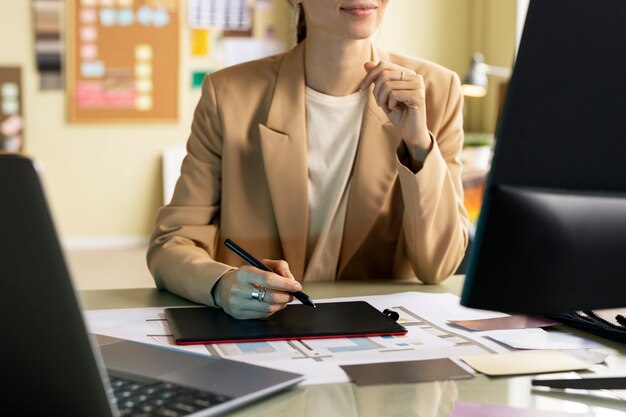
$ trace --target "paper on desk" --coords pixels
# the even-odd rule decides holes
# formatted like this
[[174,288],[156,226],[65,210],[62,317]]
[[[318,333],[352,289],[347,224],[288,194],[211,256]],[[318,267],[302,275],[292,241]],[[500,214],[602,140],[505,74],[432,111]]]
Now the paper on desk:
[[561,349],[565,350],[576,349],[590,349],[603,347],[602,345],[594,341],[587,339],[568,333],[545,331],[541,329],[527,329],[521,338],[520,332],[508,330],[488,333],[488,337],[516,349]]
[[592,417],[592,414],[572,414],[563,412],[515,408],[506,406],[486,404],[482,404],[461,402],[456,402],[450,416],[451,417],[532,417]]
[[458,358],[463,355],[509,352],[510,349],[481,335],[448,324],[448,320],[502,317],[503,313],[472,309],[461,306],[458,297],[452,294],[430,294],[413,292],[386,295],[319,300],[315,302],[353,301],[364,300],[381,311],[388,308],[398,312],[400,316],[398,322],[409,330],[405,336],[296,340],[267,342],[227,343],[208,345],[179,346],[174,344],[162,308],[122,309],[85,311],[90,332],[104,335],[164,346],[175,349],[250,363],[291,371],[295,369],[306,376],[305,384],[349,382],[348,377],[340,365],[408,361],[441,358]]
[[539,316],[519,315],[513,315],[509,316],[474,320],[455,320],[450,322],[458,326],[477,331],[485,331],[511,329],[521,329],[545,327],[558,324],[557,322]]
[[460,358],[477,371],[490,376],[517,375],[542,373],[588,369],[591,365],[575,358],[560,350],[534,350],[532,351],[521,351],[509,353],[504,353],[496,355],[469,355],[463,356]]
[[609,353],[605,351],[601,351],[588,349],[574,349],[564,351],[569,355],[590,364],[599,364],[604,362],[609,355]]

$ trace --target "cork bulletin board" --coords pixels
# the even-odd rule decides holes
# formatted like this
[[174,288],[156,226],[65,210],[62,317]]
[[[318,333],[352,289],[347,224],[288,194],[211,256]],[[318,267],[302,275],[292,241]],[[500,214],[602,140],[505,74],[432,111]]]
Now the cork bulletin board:
[[23,104],[22,100],[21,71],[20,67],[0,67],[0,151],[20,152],[23,147],[23,114],[22,110]]
[[70,122],[175,122],[178,117],[179,13],[179,0],[68,0],[69,35],[67,61],[67,88],[68,118]]

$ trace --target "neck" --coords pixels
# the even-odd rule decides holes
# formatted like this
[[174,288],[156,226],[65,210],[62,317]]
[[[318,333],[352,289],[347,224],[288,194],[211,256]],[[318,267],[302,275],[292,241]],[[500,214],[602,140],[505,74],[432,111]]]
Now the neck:
[[363,66],[365,62],[370,61],[372,52],[372,44],[370,39],[360,40],[339,40],[326,41],[319,38],[306,36],[305,45],[305,74],[307,86],[322,93],[334,96],[345,96],[357,91],[366,74]]

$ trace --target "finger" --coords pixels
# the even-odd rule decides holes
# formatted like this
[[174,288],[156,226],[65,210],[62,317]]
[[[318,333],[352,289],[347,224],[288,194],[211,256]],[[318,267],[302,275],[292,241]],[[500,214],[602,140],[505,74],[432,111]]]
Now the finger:
[[400,69],[386,69],[375,81],[374,93],[376,96],[380,95],[381,90],[386,86],[396,89],[409,89],[418,87],[423,78],[412,71],[404,68]]
[[290,294],[286,292],[273,290],[271,289],[266,289],[265,296],[263,302],[270,304],[287,304],[293,301],[294,297]]
[[364,67],[367,73],[366,76],[359,87],[361,91],[362,90],[367,88],[370,84],[376,80],[385,67],[386,64],[382,61],[377,64],[370,61],[365,64]]
[[261,319],[268,318],[273,313],[255,311],[253,310],[238,310],[234,311],[230,311],[229,314],[233,317],[237,319],[245,320],[254,319]]
[[293,277],[283,277],[273,272],[267,272],[251,266],[243,266],[239,268],[240,273],[238,274],[239,286],[246,288],[245,284],[249,284],[249,286],[262,286],[268,288],[289,292],[301,291],[302,287]]
[[293,275],[290,270],[289,266],[287,262],[283,260],[277,260],[263,259],[262,262],[272,269],[272,270],[279,275],[290,278],[293,278]]
[[387,105],[390,110],[401,110],[403,105],[410,109],[418,108],[419,104],[414,91],[400,90],[395,90],[390,93]]
[[256,301],[255,303],[251,303],[246,305],[241,311],[245,311],[252,312],[259,314],[264,314],[268,316],[277,312],[285,308],[288,304],[269,304],[261,302]]
[[411,70],[405,68],[399,67],[400,69],[395,68],[391,69],[385,69],[383,73],[376,79],[373,91],[378,105],[382,108],[385,113],[388,113],[393,109],[388,106],[388,101],[390,92],[396,90],[416,90],[423,89],[423,78]]
[[416,95],[416,100],[419,96],[419,83],[415,81],[387,81],[381,86],[379,91],[376,97],[377,104],[387,111],[394,108],[390,106],[389,101],[391,93],[395,91],[406,91]]

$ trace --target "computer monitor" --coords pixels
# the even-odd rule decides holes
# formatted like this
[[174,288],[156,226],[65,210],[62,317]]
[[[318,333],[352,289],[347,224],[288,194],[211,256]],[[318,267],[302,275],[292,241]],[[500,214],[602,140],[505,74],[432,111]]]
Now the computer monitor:
[[626,0],[531,0],[520,45],[497,133],[492,168],[487,179],[482,207],[467,265],[466,279],[461,302],[465,306],[516,313],[558,313],[626,306]]

